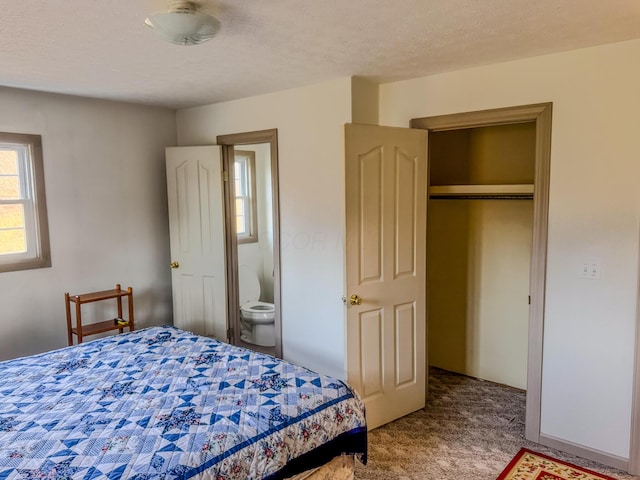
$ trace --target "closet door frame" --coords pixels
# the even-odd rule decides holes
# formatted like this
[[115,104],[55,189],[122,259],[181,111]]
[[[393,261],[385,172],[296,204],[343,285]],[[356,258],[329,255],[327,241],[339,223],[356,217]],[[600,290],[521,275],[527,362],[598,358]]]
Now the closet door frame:
[[552,103],[537,104],[412,119],[410,124],[411,128],[425,129],[431,132],[536,121],[535,156],[533,236],[530,277],[530,306],[529,315],[525,435],[528,440],[540,443],[541,399],[543,348],[544,315],[548,232],[549,188],[551,140]]

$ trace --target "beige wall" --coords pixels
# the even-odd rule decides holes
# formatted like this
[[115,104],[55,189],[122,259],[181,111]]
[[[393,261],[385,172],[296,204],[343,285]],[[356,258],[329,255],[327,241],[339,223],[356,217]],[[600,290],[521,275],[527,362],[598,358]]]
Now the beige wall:
[[428,349],[430,365],[519,388],[526,388],[527,341],[529,278],[533,216],[533,200],[432,200],[429,205],[428,226],[428,308],[429,312]]
[[360,77],[353,77],[351,80],[351,102],[352,122],[357,123],[378,125],[379,112],[379,85]]
[[430,185],[505,184],[530,184],[534,183],[535,145],[536,128],[534,122],[519,123],[466,129],[442,131],[431,134],[429,138],[430,174]]
[[[42,134],[44,167],[52,262],[52,268],[0,273],[0,289],[2,293],[2,309],[0,325],[0,360],[37,353],[68,345],[63,292],[80,293],[113,288],[117,282],[134,288],[136,325],[140,327],[171,323],[171,290],[168,266],[169,252],[164,147],[175,144],[175,113],[170,110],[4,88],[0,88],[0,131]],[[109,305],[95,304],[107,315],[115,315],[115,302]]]
[[[633,374],[640,201],[637,182],[640,177],[640,144],[637,140],[640,74],[640,41],[627,42],[471,69],[380,86],[380,124],[408,126],[410,118],[553,101],[549,235],[545,318],[541,429],[543,434],[623,458],[628,458]],[[579,278],[581,262],[596,258],[603,268],[598,281]]]
[[343,125],[351,120],[351,79],[345,78],[322,84],[212,105],[178,111],[178,137],[180,145],[214,144],[217,135],[278,128],[281,239],[282,317],[283,356],[287,359],[321,372],[344,378],[346,374],[344,308],[341,298],[344,293],[344,164]]

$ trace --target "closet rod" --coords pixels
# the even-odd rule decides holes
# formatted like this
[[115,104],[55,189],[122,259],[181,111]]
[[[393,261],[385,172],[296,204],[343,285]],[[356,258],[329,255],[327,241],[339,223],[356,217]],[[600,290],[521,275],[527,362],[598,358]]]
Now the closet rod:
[[533,200],[533,194],[518,195],[512,194],[476,194],[454,195],[445,195],[440,194],[436,195],[430,195],[430,199],[435,200],[441,199],[442,200]]

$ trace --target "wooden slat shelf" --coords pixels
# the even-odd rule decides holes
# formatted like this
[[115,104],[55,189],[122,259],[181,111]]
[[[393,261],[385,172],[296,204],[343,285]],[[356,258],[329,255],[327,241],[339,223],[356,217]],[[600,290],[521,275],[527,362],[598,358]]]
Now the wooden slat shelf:
[[[109,320],[85,325],[82,326],[82,335],[85,336],[101,333],[113,330],[120,330],[124,328],[128,328],[130,325],[130,321],[125,325],[119,325],[115,324],[113,319]],[[78,330],[75,326],[72,330],[72,333],[78,335]]]
[[[73,336],[76,335],[78,344],[82,343],[84,337],[115,330],[123,333],[125,327],[134,332],[133,292],[131,286],[122,291],[120,284],[117,284],[115,289],[93,292],[77,295],[71,295],[65,292],[65,301],[68,335],[68,342],[69,346],[73,345]],[[98,322],[82,325],[82,317],[81,306],[87,303],[96,302],[111,299],[115,299],[117,304],[117,318],[127,323],[120,324],[115,323],[115,319]],[[128,318],[123,318],[123,297],[127,298]],[[76,326],[72,327],[72,322],[71,303],[75,303],[75,314]]]
[[99,301],[114,298],[128,296],[129,292],[125,290],[120,290],[112,289],[98,292],[94,292],[71,296],[70,295],[69,301],[76,303],[87,303]]
[[534,192],[534,184],[506,184],[504,185],[451,185],[433,186],[429,187],[429,195],[434,197],[439,196],[449,196],[482,195],[532,195]]

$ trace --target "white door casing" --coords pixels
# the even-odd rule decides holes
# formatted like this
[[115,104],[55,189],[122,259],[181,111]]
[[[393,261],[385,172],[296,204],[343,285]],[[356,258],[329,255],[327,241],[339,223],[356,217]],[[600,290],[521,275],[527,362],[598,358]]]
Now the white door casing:
[[[347,325],[347,344],[348,380],[365,401],[368,428],[372,429],[424,407],[425,403],[426,361],[426,273],[427,131],[413,129],[347,124],[345,129],[346,145]],[[358,295],[363,303],[352,305],[350,300],[351,295]]]
[[195,146],[191,147],[170,147],[166,149],[166,159],[171,258],[174,326],[197,334],[210,336],[223,340],[227,340],[226,281],[223,190],[221,168],[221,151],[219,146]]

